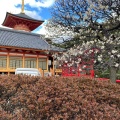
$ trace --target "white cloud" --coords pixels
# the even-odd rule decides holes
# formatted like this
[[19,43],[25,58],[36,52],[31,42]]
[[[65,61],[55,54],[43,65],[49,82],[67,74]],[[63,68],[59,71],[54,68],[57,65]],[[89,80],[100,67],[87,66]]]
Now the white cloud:
[[29,1],[31,0],[25,0],[25,4],[28,4],[32,7],[39,7],[37,8],[42,7],[50,7],[54,4],[55,0],[39,0],[37,1],[33,0]]
[[37,28],[37,32],[36,29],[34,32],[39,34],[46,35],[47,33],[46,28],[45,30],[45,25],[47,22],[47,20],[45,20],[45,21],[41,26],[38,30]]
[[40,3],[41,7],[50,7],[54,4],[55,0],[40,0],[43,2]]
[[31,11],[25,10],[26,15],[27,15],[33,18],[38,20],[42,20],[42,17],[38,15],[39,14],[35,11]]
[[44,26],[41,26],[41,27],[36,33],[44,35],[46,34],[46,31]]
[[[0,19],[1,17],[0,22],[0,26],[2,24],[4,19],[5,19],[6,13],[7,12],[11,12],[18,11],[18,9],[14,6],[17,5],[17,2],[19,5],[20,1],[18,0],[19,1],[13,0],[8,0],[10,1],[6,0],[0,0],[0,10],[2,11],[0,15]],[[3,6],[4,6],[4,7],[3,8]]]

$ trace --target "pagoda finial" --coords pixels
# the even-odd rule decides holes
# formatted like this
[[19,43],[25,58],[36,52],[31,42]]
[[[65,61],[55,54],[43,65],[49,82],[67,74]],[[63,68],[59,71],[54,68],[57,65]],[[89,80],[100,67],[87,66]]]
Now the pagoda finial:
[[21,13],[24,13],[24,0],[22,0],[22,2]]

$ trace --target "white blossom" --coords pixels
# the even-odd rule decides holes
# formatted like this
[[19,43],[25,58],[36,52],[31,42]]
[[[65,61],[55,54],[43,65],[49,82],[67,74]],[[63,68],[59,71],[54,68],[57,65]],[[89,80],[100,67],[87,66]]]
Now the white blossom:
[[112,55],[109,57],[114,58],[114,55]]
[[102,61],[102,57],[101,59],[99,56],[98,61]]
[[83,68],[86,68],[86,65],[83,65]]
[[106,46],[101,46],[101,49],[104,49],[105,47]]
[[117,52],[116,50],[113,50],[111,51],[113,54]]
[[67,61],[66,59],[65,63],[69,62]]
[[119,59],[120,55],[120,54],[118,54],[117,56]]
[[116,62],[115,67],[118,67],[120,65],[117,63]]
[[82,69],[79,69],[79,71],[82,71]]

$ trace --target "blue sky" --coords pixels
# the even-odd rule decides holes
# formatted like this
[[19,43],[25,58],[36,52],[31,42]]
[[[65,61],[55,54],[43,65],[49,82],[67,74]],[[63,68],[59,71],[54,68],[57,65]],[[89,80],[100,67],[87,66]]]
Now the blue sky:
[[[33,32],[41,34],[45,34],[44,24],[45,24],[47,20],[51,18],[50,10],[51,8],[54,4],[55,0],[24,0],[24,5],[25,3],[24,10],[25,14],[29,15],[29,16],[39,20],[44,20],[45,22],[38,28],[34,31]],[[21,8],[22,0],[0,0],[0,7],[1,11],[0,16],[1,19],[0,20],[0,27],[4,27],[1,24],[2,24],[6,15],[6,12],[11,12],[9,13],[17,14],[21,12]]]

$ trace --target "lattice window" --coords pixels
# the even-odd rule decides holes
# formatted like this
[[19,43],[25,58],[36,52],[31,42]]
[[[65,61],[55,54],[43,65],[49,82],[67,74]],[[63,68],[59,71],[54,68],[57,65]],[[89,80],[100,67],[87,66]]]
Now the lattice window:
[[0,68],[5,68],[6,70],[7,66],[7,56],[0,56]]
[[11,69],[22,68],[22,62],[23,64],[22,57],[18,57],[10,56],[9,65],[9,66]]
[[36,58],[25,58],[25,68],[36,68],[37,66],[36,67],[37,62],[36,64]]
[[47,70],[47,59],[45,58],[39,58],[38,61],[38,67],[42,69],[43,70]]

